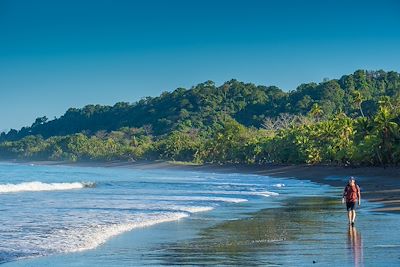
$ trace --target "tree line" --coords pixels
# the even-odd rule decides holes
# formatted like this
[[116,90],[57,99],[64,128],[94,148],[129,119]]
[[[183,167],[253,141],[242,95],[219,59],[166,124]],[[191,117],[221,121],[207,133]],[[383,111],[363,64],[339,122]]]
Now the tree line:
[[146,98],[133,104],[119,103],[113,106],[90,105],[80,109],[69,109],[62,117],[49,121],[44,117],[37,119],[31,126],[1,134],[0,157],[10,159],[61,160],[75,161],[136,160],[154,160],[158,159],[207,163],[239,163],[254,164],[277,163],[295,163],[386,166],[400,164],[400,74],[395,72],[371,71],[360,70],[336,80],[326,80],[320,83],[303,84],[290,93],[275,87],[258,86],[231,80],[218,87],[210,81],[198,85],[188,90],[181,88],[154,98]]

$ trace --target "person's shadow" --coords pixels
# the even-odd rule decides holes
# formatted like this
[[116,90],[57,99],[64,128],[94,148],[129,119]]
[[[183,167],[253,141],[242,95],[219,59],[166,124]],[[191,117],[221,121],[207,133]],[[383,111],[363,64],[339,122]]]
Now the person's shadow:
[[348,230],[348,248],[354,261],[354,266],[364,266],[363,255],[363,246],[361,233],[354,227],[350,226]]

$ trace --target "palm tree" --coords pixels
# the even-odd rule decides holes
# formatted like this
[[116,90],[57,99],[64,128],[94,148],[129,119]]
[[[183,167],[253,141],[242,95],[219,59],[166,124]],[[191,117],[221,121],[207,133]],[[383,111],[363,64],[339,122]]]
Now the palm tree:
[[314,103],[314,104],[311,109],[309,113],[312,117],[316,119],[316,121],[318,121],[322,118],[323,114],[324,113],[322,109],[318,104],[319,103]]
[[362,117],[364,117],[364,114],[362,108],[362,103],[364,100],[360,92],[361,91],[356,90],[354,91],[353,92],[353,102],[359,109]]
[[378,147],[384,156],[383,160],[388,163],[394,163],[394,156],[392,152],[392,147],[394,146],[394,142],[396,141],[399,130],[399,125],[395,122],[395,118],[394,113],[390,112],[389,106],[381,105],[374,119],[374,127],[377,134],[380,140],[379,147]]

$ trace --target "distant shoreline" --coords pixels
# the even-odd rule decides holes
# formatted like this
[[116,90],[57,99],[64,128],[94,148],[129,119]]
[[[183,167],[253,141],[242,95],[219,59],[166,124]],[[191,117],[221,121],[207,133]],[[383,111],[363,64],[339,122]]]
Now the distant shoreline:
[[337,187],[344,187],[348,176],[355,176],[362,190],[362,198],[366,199],[372,202],[382,203],[384,207],[376,208],[375,211],[386,212],[400,212],[400,167],[394,167],[385,168],[379,167],[362,167],[356,168],[319,165],[242,165],[228,164],[224,165],[208,164],[200,165],[188,163],[165,161],[151,161],[129,162],[118,161],[108,162],[76,162],[54,161],[20,161],[13,160],[1,162],[44,165],[59,165],[70,166],[93,167],[145,169],[174,169],[181,170],[226,173],[238,173],[253,174],[265,176],[291,178],[306,180],[322,184],[325,184]]

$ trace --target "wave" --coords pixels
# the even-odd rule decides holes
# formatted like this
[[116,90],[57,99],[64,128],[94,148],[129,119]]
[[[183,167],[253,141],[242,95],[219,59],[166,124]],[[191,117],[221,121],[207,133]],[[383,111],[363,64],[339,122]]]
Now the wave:
[[156,224],[175,221],[189,216],[189,213],[177,212],[168,213],[138,214],[130,218],[120,218],[120,221],[115,223],[105,222],[90,222],[73,225],[65,226],[58,229],[53,229],[50,231],[30,233],[20,239],[8,240],[5,246],[0,245],[0,264],[20,259],[26,259],[35,257],[52,255],[58,253],[67,253],[83,251],[93,249],[103,244],[113,237],[132,230],[151,226]]
[[273,196],[278,196],[279,194],[279,193],[268,191],[199,191],[194,193],[208,194],[225,195],[239,195],[258,196],[262,196],[266,197]]
[[151,196],[145,196],[141,197],[141,199],[150,200],[155,200],[176,201],[203,201],[218,202],[239,203],[248,201],[247,199],[239,198],[216,197],[200,196],[158,196],[155,195]]
[[176,210],[178,210],[191,213],[205,212],[210,211],[214,209],[213,207],[203,206],[191,206],[183,207],[177,206],[175,207],[171,207],[174,208]]
[[87,228],[83,228],[64,230],[59,230],[54,232],[52,237],[48,238],[41,248],[44,251],[48,252],[45,254],[50,254],[62,252],[66,253],[83,251],[93,249],[104,243],[111,238],[126,232],[134,230],[134,229],[148,227],[156,224],[175,221],[190,216],[186,213],[169,213],[165,214],[157,214],[141,215],[143,216],[136,215],[136,217],[133,221],[116,224],[106,225],[94,225]]
[[262,192],[257,192],[256,195],[264,196],[265,197],[273,196],[277,196],[280,194],[278,193],[269,191],[266,191]]
[[188,206],[176,205],[162,204],[164,205],[158,204],[135,204],[130,207],[130,209],[147,210],[153,210],[151,211],[157,210],[161,210],[177,212],[183,212],[192,213],[205,212],[210,211],[214,209],[214,207],[210,206]]
[[[235,196],[233,195],[248,196],[265,196],[263,197],[278,196],[279,194],[280,193],[269,191],[247,191],[241,190],[243,191],[235,190],[198,190],[200,191],[192,190],[191,191],[185,190],[169,190],[170,193],[180,194],[184,193],[192,195],[187,197],[199,197],[199,198],[203,197],[204,198],[203,196],[193,196],[197,194],[208,195],[230,195]],[[216,201],[232,202],[236,203],[243,202],[241,198],[217,198],[218,200]],[[174,199],[178,196],[173,196],[170,200],[176,200]],[[207,198],[211,198],[208,196],[204,197]],[[213,198],[212,200],[216,198],[214,197],[210,197]],[[202,200],[204,199],[200,199],[198,200]]]
[[75,189],[79,189],[91,187],[95,187],[95,183],[89,182],[83,182],[61,183],[45,183],[37,181],[32,182],[25,182],[17,184],[10,184],[12,183],[4,184],[0,184],[0,193],[8,193],[25,192],[48,191],[71,190]]

